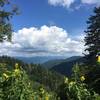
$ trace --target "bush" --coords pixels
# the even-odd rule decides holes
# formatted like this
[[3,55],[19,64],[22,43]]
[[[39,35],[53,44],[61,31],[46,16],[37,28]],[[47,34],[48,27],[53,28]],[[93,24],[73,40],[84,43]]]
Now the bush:
[[42,87],[41,87],[37,90],[34,91],[32,87],[31,81],[29,79],[25,71],[17,64],[15,64],[15,69],[11,71],[8,71],[6,67],[5,68],[5,64],[0,64],[0,100],[55,100],[54,96],[53,95],[53,94],[46,92],[46,90]]
[[84,76],[80,76],[78,72],[79,70],[78,65],[76,65],[73,70],[74,74],[73,72],[73,78],[69,80],[67,77],[65,79],[63,83],[64,84],[61,84],[57,91],[57,95],[60,99],[61,100],[98,100],[96,97],[99,95],[97,94],[93,91],[93,90],[88,88],[87,84],[84,83],[85,79],[85,77]]

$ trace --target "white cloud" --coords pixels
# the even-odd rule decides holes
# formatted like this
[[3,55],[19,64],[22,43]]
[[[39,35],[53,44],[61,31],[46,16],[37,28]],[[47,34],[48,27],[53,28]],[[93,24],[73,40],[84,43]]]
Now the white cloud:
[[[84,5],[89,4],[87,5],[93,5],[100,6],[100,0],[48,0],[48,2],[50,5],[57,6],[62,6],[66,8],[68,8],[69,11],[72,11],[80,9],[82,7],[84,7]],[[73,6],[70,5],[74,4],[73,5]],[[89,7],[90,7],[91,6],[89,6]]]
[[69,8],[70,7],[73,2],[74,4],[74,0],[48,0],[49,4],[53,5],[54,6],[58,6],[56,5],[65,7]]
[[79,39],[81,38],[72,39],[68,36],[68,32],[62,28],[60,28],[56,26],[51,26],[49,27],[45,25],[43,26],[39,29],[35,27],[28,28],[24,28],[18,31],[19,32],[14,32],[13,35],[12,39],[12,43],[6,42],[6,41],[2,43],[0,43],[0,54],[2,55],[19,56],[33,56],[37,55],[35,56],[48,55],[60,55],[58,56],[65,55],[63,56],[72,55],[81,55],[82,53],[83,48],[84,50],[84,42]]
[[14,44],[10,42],[5,41],[2,43],[0,43],[0,55],[7,55],[14,56],[15,54],[13,53],[17,53],[15,51],[21,48],[20,44],[14,43]]
[[100,0],[80,0],[83,2],[81,3],[90,4],[100,4]]

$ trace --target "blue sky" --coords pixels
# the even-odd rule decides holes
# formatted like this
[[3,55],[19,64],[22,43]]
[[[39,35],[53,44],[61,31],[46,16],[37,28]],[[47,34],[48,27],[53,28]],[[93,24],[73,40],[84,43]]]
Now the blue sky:
[[[13,0],[16,5],[18,5],[19,8],[21,13],[19,16],[15,16],[13,19],[14,31],[15,29],[15,31],[20,29],[24,27],[33,27],[31,26],[41,27],[43,25],[58,25],[56,26],[61,27],[65,29],[69,32],[74,35],[74,34],[78,34],[77,32],[79,29],[79,33],[81,29],[83,31],[86,27],[86,21],[92,12],[93,8],[93,5],[88,5],[83,4],[80,8],[76,10],[74,7],[68,8],[61,6],[54,6],[48,3],[48,0],[29,0],[31,1],[25,0]],[[80,3],[79,3],[75,5],[77,6],[76,7],[80,5]],[[73,6],[75,6],[74,3]]]
[[34,56],[67,56],[82,55],[82,52],[84,52],[84,43],[83,39],[85,34],[84,31],[86,28],[87,27],[86,22],[89,17],[89,16],[93,14],[93,8],[100,5],[100,1],[98,0],[12,0],[12,4],[16,4],[18,6],[21,13],[17,16],[14,16],[11,22],[12,22],[14,32],[13,33],[12,40],[13,44],[6,41],[5,41],[2,43],[0,43],[1,50],[0,51],[0,55],[19,56],[29,56],[27,57]]

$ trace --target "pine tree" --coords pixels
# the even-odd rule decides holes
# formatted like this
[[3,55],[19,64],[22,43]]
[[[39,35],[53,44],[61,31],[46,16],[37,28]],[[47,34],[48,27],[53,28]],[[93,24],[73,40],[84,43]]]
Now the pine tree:
[[85,41],[85,46],[88,47],[84,50],[88,52],[89,53],[85,56],[89,59],[87,60],[89,65],[90,63],[92,65],[96,63],[96,56],[100,51],[100,7],[95,7],[94,11],[94,15],[90,16],[87,22],[87,26],[88,25],[86,32],[85,30],[86,34]]
[[86,81],[90,87],[94,89],[96,92],[100,94],[100,89],[99,91],[100,83],[100,64],[97,63],[96,54],[97,56],[100,52],[100,7],[95,7],[94,10],[94,15],[90,16],[87,22],[88,28],[87,26],[85,41],[85,46],[88,47],[84,50],[88,52],[87,56],[86,54],[87,62],[86,64],[90,66],[86,68],[87,69],[83,68],[88,71],[85,73],[85,74],[87,78],[86,77]]

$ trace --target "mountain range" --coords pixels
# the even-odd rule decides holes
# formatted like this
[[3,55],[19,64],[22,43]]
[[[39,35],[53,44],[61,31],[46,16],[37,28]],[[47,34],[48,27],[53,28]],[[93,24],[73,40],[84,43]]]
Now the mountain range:
[[83,63],[85,59],[83,58],[85,57],[79,56],[74,56],[67,58],[62,57],[50,56],[37,56],[35,57],[17,57],[17,59],[21,60],[26,63],[30,63],[39,64],[43,67],[47,68],[47,69],[55,71],[63,75],[70,76],[71,76],[72,72],[72,70],[73,66],[77,63]]
[[14,57],[26,63],[27,63],[31,64],[29,63],[38,64],[42,64],[49,61],[53,61],[61,59],[64,59],[68,57],[58,56],[36,56],[32,57]]

